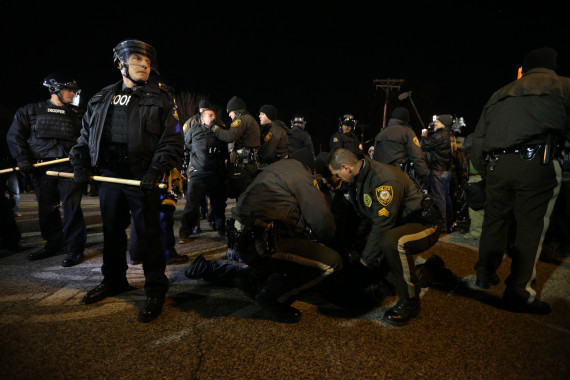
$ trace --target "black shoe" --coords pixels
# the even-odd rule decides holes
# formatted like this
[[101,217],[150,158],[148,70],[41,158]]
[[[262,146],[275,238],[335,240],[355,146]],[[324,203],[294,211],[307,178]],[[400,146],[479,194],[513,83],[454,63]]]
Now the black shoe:
[[489,280],[485,280],[480,278],[477,278],[475,282],[475,287],[476,287],[480,289],[488,289],[492,286],[494,286],[500,283],[500,279],[496,273],[494,273],[490,276]]
[[199,279],[203,277],[210,269],[210,264],[208,260],[206,260],[202,254],[199,254],[188,267],[185,271],[185,277],[192,279]]
[[139,311],[138,316],[138,321],[144,323],[150,322],[155,319],[161,314],[164,301],[164,297],[147,297],[143,309]]
[[531,303],[527,303],[527,301],[511,294],[512,293],[506,290],[499,304],[499,308],[512,312],[517,313],[540,314],[544,315],[551,313],[551,308],[548,303],[540,301],[536,299]]
[[58,249],[54,250],[52,249],[48,249],[44,247],[39,251],[32,253],[31,253],[27,256],[28,260],[33,261],[47,258],[56,255],[60,254],[62,251],[62,249]]
[[420,310],[420,301],[418,297],[407,299],[400,299],[395,306],[389,309],[385,314],[382,319],[382,321],[390,325],[395,326],[402,326],[407,324],[411,318],[415,317],[419,314]]
[[64,267],[71,267],[79,264],[83,261],[84,257],[84,256],[83,252],[79,253],[77,253],[67,252],[67,257],[63,260],[61,265]]
[[106,282],[101,282],[98,286],[88,292],[80,302],[82,304],[90,304],[98,302],[108,297],[114,296],[133,289],[127,282],[123,284],[118,286],[113,286]]
[[295,323],[299,321],[301,317],[301,312],[297,309],[289,305],[281,303],[276,300],[267,294],[267,292],[261,291],[255,298],[256,302],[265,310],[269,312],[274,319],[279,322],[286,323]]
[[167,260],[166,264],[169,265],[180,264],[185,263],[189,261],[189,259],[187,255],[182,255],[176,254],[178,253],[174,251],[174,253],[173,251],[169,260]]

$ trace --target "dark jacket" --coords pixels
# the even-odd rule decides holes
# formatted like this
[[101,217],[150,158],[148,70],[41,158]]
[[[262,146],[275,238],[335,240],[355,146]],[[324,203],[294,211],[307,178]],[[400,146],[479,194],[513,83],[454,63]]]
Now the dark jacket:
[[50,101],[43,101],[37,103],[29,104],[18,109],[7,135],[7,141],[9,145],[11,154],[18,162],[28,162],[33,164],[37,159],[48,158],[67,158],[71,150],[80,134],[82,114],[78,108],[70,105],[56,106]]
[[419,178],[424,179],[428,176],[429,170],[424,159],[420,143],[415,133],[409,125],[402,120],[394,119],[389,119],[387,126],[380,131],[376,137],[374,143],[374,160],[385,164],[389,164],[398,167],[408,161],[412,162],[414,166],[416,174]]
[[521,78],[508,84],[494,93],[484,107],[474,133],[474,139],[471,151],[471,158],[475,167],[479,172],[483,173],[485,169],[483,158],[487,153],[497,150],[529,145],[543,144],[548,133],[552,132],[562,143],[563,137],[570,141],[570,78],[559,76],[552,70],[544,68],[536,68],[527,71]]
[[450,171],[451,169],[453,157],[452,158],[450,131],[446,128],[439,128],[432,134],[421,139],[421,147],[426,155],[426,161],[428,168],[432,171]]
[[259,125],[253,116],[247,113],[240,114],[233,120],[228,129],[225,129],[221,127],[213,127],[213,131],[219,139],[228,143],[234,143],[234,149],[247,148],[258,148],[260,145],[260,129]]
[[269,221],[278,221],[280,226],[284,226],[291,232],[293,236],[302,237],[306,228],[310,229],[316,238],[322,242],[332,241],[335,233],[335,227],[334,218],[324,194],[313,185],[313,177],[309,169],[300,162],[294,159],[284,159],[264,167],[259,172],[253,181],[239,197],[235,206],[232,210],[232,215],[243,223],[253,209],[255,217]]
[[199,174],[203,172],[207,172],[224,173],[225,167],[225,161],[228,157],[228,150],[227,143],[220,140],[215,135],[208,127],[203,124],[191,126],[187,132],[186,141],[186,147],[190,154],[190,166],[188,171],[188,175]]
[[357,135],[353,132],[345,133],[336,131],[332,136],[330,140],[329,145],[331,151],[337,148],[344,148],[349,150],[359,157],[363,157],[363,152],[359,147],[360,143]]
[[291,153],[291,146],[289,142],[289,129],[282,121],[274,121],[272,122],[261,126],[261,145],[259,153],[260,161],[263,164],[269,164],[283,158],[287,158]]
[[350,198],[357,212],[366,218],[363,223],[371,222],[372,224],[365,247],[361,254],[364,261],[368,264],[372,263],[382,253],[379,244],[381,239],[388,230],[408,222],[419,220],[418,215],[421,211],[421,202],[423,194],[407,175],[395,166],[379,163],[366,157],[360,170],[353,183],[349,184]]
[[[183,155],[184,141],[183,132],[176,115],[174,106],[166,91],[153,84],[148,84],[133,91],[128,108],[128,158],[129,164],[145,172],[152,168],[165,173],[179,166]],[[121,90],[122,81],[104,88],[90,99],[85,116],[83,117],[81,135],[71,152],[70,157],[74,167],[95,167],[101,157],[100,147],[107,111],[114,94]]]
[[311,137],[309,133],[302,127],[296,125],[291,128],[291,132],[289,136],[289,141],[291,145],[291,154],[298,150],[308,147],[314,154],[315,152]]

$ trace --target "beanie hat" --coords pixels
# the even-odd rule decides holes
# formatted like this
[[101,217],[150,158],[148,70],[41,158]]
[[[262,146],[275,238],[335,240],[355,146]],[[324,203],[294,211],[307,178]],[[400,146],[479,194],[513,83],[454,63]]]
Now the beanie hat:
[[264,113],[267,117],[269,119],[273,121],[274,120],[276,120],[277,116],[277,110],[274,106],[270,105],[264,105],[260,108],[259,112],[260,112]]
[[403,121],[406,123],[410,122],[409,121],[409,111],[404,107],[396,107],[392,113],[391,118],[396,119]]
[[535,49],[526,54],[523,61],[522,70],[523,73],[531,69],[540,67],[555,70],[556,66],[557,52],[552,48],[546,47],[542,47],[544,48]]
[[446,115],[439,115],[437,118],[441,123],[447,127],[451,127],[453,123],[453,119],[450,115],[444,114]]
[[306,167],[312,171],[310,172],[314,172],[315,168],[315,159],[312,151],[307,147],[305,147],[292,153],[291,158],[300,162]]
[[204,99],[199,102],[199,109],[204,108],[211,109],[211,104],[206,100]]
[[228,101],[226,109],[228,113],[229,112],[241,109],[246,109],[246,105],[244,101],[240,98],[236,96],[234,96]]

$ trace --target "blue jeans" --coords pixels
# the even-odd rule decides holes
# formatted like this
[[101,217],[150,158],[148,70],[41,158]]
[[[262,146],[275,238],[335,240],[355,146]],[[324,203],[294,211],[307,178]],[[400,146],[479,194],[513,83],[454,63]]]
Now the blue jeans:
[[453,223],[452,203],[450,195],[450,190],[451,172],[447,171],[432,171],[429,176],[430,188],[430,194],[443,216],[440,227],[443,227],[449,230]]

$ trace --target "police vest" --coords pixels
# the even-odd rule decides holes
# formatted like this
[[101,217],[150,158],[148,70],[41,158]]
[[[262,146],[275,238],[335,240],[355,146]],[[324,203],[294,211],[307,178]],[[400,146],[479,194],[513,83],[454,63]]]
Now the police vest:
[[[80,128],[79,124],[79,120],[73,108],[69,107],[60,107],[53,105],[48,105],[44,108],[38,109],[35,118],[35,127],[33,127],[35,133],[35,137],[45,139],[59,139],[69,141],[76,141],[79,135]],[[34,120],[32,120],[32,125],[34,125]]]
[[127,144],[128,140],[128,126],[127,113],[128,105],[131,100],[132,95],[130,94],[120,93],[113,96],[108,111],[103,132],[104,140],[106,143],[117,144]]

